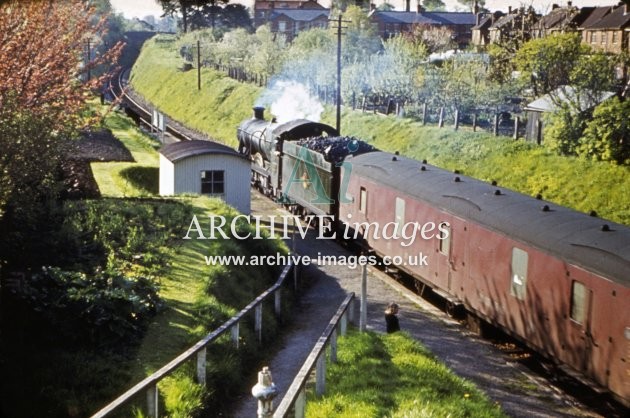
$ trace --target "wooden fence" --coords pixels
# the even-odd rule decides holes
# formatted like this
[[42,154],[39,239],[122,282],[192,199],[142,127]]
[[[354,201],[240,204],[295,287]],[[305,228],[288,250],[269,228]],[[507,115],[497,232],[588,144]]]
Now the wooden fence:
[[315,392],[319,397],[325,392],[326,360],[327,362],[326,349],[330,346],[330,361],[334,363],[337,359],[337,334],[345,335],[347,328],[348,322],[354,322],[354,307],[355,297],[354,293],[350,293],[342,303],[315,345],[278,406],[274,413],[274,418],[284,418],[292,415],[296,418],[303,418],[306,404],[306,384],[311,374],[315,369]]
[[91,418],[99,418],[108,416],[114,412],[120,412],[120,408],[126,405],[139,395],[146,394],[147,415],[151,417],[159,417],[159,412],[158,408],[159,400],[158,383],[167,376],[189,361],[196,359],[196,375],[198,383],[205,385],[206,381],[206,347],[224,334],[230,332],[232,341],[237,349],[239,344],[239,324],[244,320],[245,316],[253,312],[255,321],[255,331],[258,341],[262,341],[263,323],[263,302],[274,297],[274,311],[277,317],[281,315],[281,297],[282,285],[293,270],[294,285],[296,285],[296,271],[294,265],[290,264],[285,267],[276,283],[260,295],[236,315],[164,366],[134,386],[115,400],[94,414]]

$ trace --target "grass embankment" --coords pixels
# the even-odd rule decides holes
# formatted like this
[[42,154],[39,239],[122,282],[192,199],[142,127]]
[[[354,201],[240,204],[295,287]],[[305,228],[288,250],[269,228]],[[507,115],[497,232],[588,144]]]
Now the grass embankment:
[[404,333],[382,334],[352,331],[345,337],[339,339],[338,362],[328,367],[326,392],[322,398],[308,401],[306,416],[310,418],[391,417],[504,417],[498,405],[492,403],[472,384],[454,375],[425,348]]
[[[7,311],[21,320],[4,330],[2,349],[3,373],[3,396],[0,414],[17,417],[52,416],[88,416],[173,358],[241,309],[278,278],[279,268],[268,266],[206,266],[205,255],[269,255],[286,250],[280,242],[273,240],[215,241],[183,240],[194,212],[202,222],[208,213],[225,216],[229,223],[238,213],[218,199],[189,196],[173,199],[161,199],[153,194],[157,190],[158,162],[157,143],[142,134],[128,118],[112,112],[105,123],[132,153],[136,163],[96,163],[92,165],[103,199],[69,201],[63,205],[58,228],[50,252],[57,266],[72,274],[54,276],[58,284],[46,285],[47,280],[34,281],[23,300]],[[207,388],[193,382],[194,365],[190,364],[160,383],[161,410],[170,416],[195,416],[204,410],[218,416],[228,398],[245,385],[243,379],[256,370],[261,353],[249,323],[244,323],[239,330],[242,340],[238,351],[234,350],[227,336],[208,348]],[[276,326],[273,314],[265,309],[265,345],[275,332]],[[150,294],[153,302],[156,288],[160,301],[144,309],[143,293]],[[145,284],[137,288],[142,294],[129,293],[129,286],[137,282]],[[114,282],[122,282],[122,287],[111,287]],[[132,416],[128,409],[119,416]],[[144,395],[137,401],[144,406]],[[142,320],[135,315],[143,311]]]
[[[546,200],[585,212],[596,210],[600,216],[630,226],[630,167],[621,167],[610,164],[554,155],[540,147],[505,137],[496,138],[491,135],[463,130],[455,132],[450,128],[427,127],[411,120],[345,111],[342,120],[342,133],[368,140],[383,150],[396,151],[413,158],[427,159],[429,163],[449,169],[460,169],[467,175],[485,180],[495,180],[501,185],[529,195],[541,193]],[[235,145],[235,128],[241,120],[250,116],[252,107],[262,90],[255,86],[237,82],[205,67],[202,71],[202,91],[196,89],[196,71],[181,72],[177,69],[184,63],[177,52],[182,43],[191,44],[194,33],[189,38],[179,41],[157,43],[153,40],[146,44],[133,70],[132,84],[135,89],[171,116],[228,144]],[[334,125],[334,114],[330,111],[325,114],[325,121]]]

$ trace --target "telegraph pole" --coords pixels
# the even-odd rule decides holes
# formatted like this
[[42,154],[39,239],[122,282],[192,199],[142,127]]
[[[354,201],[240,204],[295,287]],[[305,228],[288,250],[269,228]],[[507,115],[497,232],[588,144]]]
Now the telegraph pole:
[[342,14],[340,13],[337,19],[337,68],[336,91],[336,129],[340,135],[341,134],[340,127],[340,123],[341,117],[340,113],[341,99],[341,43],[342,31],[345,27],[342,26],[342,23],[350,21],[342,20]]
[[201,63],[200,44],[200,40],[197,40],[197,59],[198,63],[197,78],[198,90],[201,90]]
[[91,79],[91,39],[87,37],[86,44],[87,49],[86,52],[86,57],[87,77],[87,81],[88,83]]

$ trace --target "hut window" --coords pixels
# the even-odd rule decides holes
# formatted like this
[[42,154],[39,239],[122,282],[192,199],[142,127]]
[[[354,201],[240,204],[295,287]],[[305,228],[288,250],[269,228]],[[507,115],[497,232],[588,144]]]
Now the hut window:
[[442,222],[440,225],[440,231],[448,231],[446,232],[438,233],[438,248],[440,253],[449,256],[450,252],[451,238],[451,228],[450,224],[446,222]]
[[588,290],[584,284],[577,281],[573,281],[572,284],[570,315],[571,319],[581,324],[585,322],[587,313],[589,298],[589,294]]
[[219,195],[224,194],[224,188],[225,178],[223,170],[212,170],[210,171],[201,171],[201,193],[206,194]]
[[512,252],[511,273],[511,287],[510,289],[511,295],[521,300],[525,300],[526,294],[527,273],[528,265],[528,253],[525,251],[518,248],[513,248]]
[[359,211],[362,213],[366,214],[367,212],[367,190],[363,187],[361,187],[360,190],[359,207]]
[[281,32],[285,32],[286,30],[286,22],[284,21],[279,21],[278,24],[278,31]]

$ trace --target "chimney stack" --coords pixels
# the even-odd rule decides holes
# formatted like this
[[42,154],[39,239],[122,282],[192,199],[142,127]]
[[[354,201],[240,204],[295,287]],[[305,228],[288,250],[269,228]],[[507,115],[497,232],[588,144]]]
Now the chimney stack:
[[572,1],[568,1],[567,3],[567,7],[571,8],[572,6]]
[[265,108],[261,106],[255,106],[257,107],[253,107],[254,115],[253,113],[253,118],[255,119],[264,120],[264,114]]
[[408,12],[410,12],[410,1],[412,0],[406,0],[406,7],[405,11]]
[[421,13],[425,11],[425,10],[420,1],[418,1],[417,6],[417,13]]
[[475,0],[473,6],[473,14],[478,15],[479,11],[479,7],[478,2],[479,1]]
[[508,14],[511,14],[512,12],[512,6],[508,6]]

